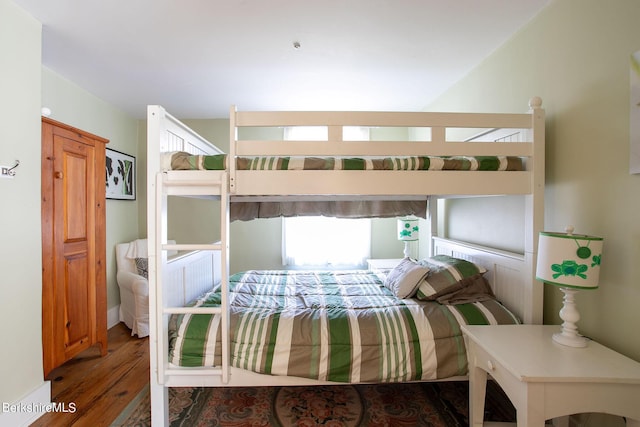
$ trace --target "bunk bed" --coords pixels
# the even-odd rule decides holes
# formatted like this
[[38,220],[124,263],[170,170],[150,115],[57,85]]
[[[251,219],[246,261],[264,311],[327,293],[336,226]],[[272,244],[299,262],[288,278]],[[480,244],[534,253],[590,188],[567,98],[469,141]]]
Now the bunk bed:
[[[294,385],[345,382],[436,380],[465,376],[465,359],[452,369],[417,368],[409,373],[384,377],[363,375],[306,375],[291,367],[248,370],[247,358],[257,358],[256,354],[232,362],[232,336],[244,318],[230,317],[230,312],[252,313],[265,307],[255,305],[255,282],[276,281],[294,274],[268,271],[269,276],[244,280],[245,273],[229,276],[229,237],[230,207],[254,203],[274,203],[363,200],[376,202],[428,200],[425,215],[431,248],[422,280],[437,260],[453,260],[474,266],[492,298],[476,300],[474,304],[496,304],[506,309],[487,321],[542,323],[542,287],[535,280],[534,270],[537,235],[542,230],[544,181],[544,112],[539,98],[531,98],[528,113],[338,112],[246,112],[230,109],[230,137],[228,154],[215,146],[159,106],[148,106],[147,173],[151,371],[152,418],[154,425],[163,426],[168,420],[168,387],[193,386]],[[524,253],[513,253],[438,237],[437,198],[482,195],[523,195],[525,202]],[[212,244],[167,243],[167,201],[169,196],[205,197],[220,200],[220,241]],[[177,350],[181,328],[186,328],[184,319],[198,316],[214,319],[216,331],[207,345],[211,351],[197,362]],[[356,272],[364,287],[347,291],[339,286],[333,291],[341,294],[373,288],[384,294],[394,294],[384,287],[396,269],[387,271]],[[327,130],[324,141],[291,141],[281,138],[283,127],[322,126]],[[365,127],[393,137],[379,141],[359,141],[346,138],[348,127]],[[434,298],[425,301],[401,299],[399,311],[429,311]],[[447,318],[465,324],[464,315],[445,302]],[[452,345],[463,349],[452,357],[466,357],[458,331]],[[166,253],[180,250],[180,263],[171,262]],[[341,283],[342,278],[331,278],[333,286]],[[294,342],[283,333],[280,341]],[[308,297],[314,287],[306,287],[304,292]],[[190,267],[190,256],[199,260]],[[280,288],[269,292],[292,292]],[[485,313],[494,309],[482,306]],[[422,348],[424,354],[435,351]],[[389,302],[378,304],[388,308]]]

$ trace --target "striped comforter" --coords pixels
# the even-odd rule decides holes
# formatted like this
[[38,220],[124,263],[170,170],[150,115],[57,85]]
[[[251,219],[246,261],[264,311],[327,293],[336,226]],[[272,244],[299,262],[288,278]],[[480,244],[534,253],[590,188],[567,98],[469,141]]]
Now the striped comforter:
[[[362,271],[251,271],[233,275],[230,279],[231,366],[264,374],[292,376],[340,382],[396,382],[437,379],[467,374],[466,351],[459,324],[476,324],[516,323],[518,319],[494,299],[481,302],[457,305],[449,305],[412,299],[399,300],[384,285],[384,272]],[[219,315],[194,314],[173,315],[170,321],[170,363],[184,366],[218,366],[221,360]],[[219,305],[221,295],[216,289],[193,303],[199,306]]]
[[[516,171],[523,170],[522,158],[510,156],[452,156],[448,157],[426,156],[410,156],[377,158],[307,157],[279,156],[265,156],[261,157],[236,157],[236,166],[238,170],[426,170],[494,171]],[[163,154],[163,170],[224,170],[227,166],[227,154],[211,155],[194,155],[184,152],[173,152]]]

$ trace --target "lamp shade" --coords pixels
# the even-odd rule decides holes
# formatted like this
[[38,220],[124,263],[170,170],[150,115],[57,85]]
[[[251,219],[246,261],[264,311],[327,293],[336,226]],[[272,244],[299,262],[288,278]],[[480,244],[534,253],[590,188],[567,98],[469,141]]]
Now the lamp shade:
[[418,240],[419,236],[419,223],[418,219],[412,218],[402,218],[397,221],[398,240],[403,241],[414,241]]
[[600,265],[603,243],[603,238],[571,233],[573,228],[568,228],[568,233],[540,232],[539,237],[538,254],[536,274],[537,279],[549,284],[561,287],[594,289],[598,287]]

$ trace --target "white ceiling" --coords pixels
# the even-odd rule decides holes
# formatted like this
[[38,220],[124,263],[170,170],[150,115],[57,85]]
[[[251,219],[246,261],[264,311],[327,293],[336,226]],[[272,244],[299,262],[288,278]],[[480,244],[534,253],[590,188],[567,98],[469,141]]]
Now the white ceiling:
[[147,104],[161,104],[174,115],[183,118],[227,117],[230,104],[244,110],[384,110],[407,111],[419,110],[461,78],[537,14],[551,0],[163,0],[13,0],[43,24],[43,65],[99,97],[138,118],[145,117]]

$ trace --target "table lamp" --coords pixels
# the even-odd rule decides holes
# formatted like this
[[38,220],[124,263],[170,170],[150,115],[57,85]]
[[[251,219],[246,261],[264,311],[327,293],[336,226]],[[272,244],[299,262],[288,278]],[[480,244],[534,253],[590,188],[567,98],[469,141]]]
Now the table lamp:
[[566,227],[566,233],[540,232],[539,237],[536,278],[545,283],[560,287],[561,291],[564,293],[563,306],[559,313],[563,321],[561,332],[553,335],[553,340],[558,343],[573,347],[586,347],[589,341],[579,334],[576,324],[580,318],[574,298],[576,291],[583,289],[596,289],[598,285],[603,238],[577,234],[573,234],[573,226]]
[[409,218],[402,218],[397,221],[398,240],[404,241],[404,257],[407,258],[410,256],[409,241],[417,241],[419,237],[419,222],[417,218],[407,217]]

